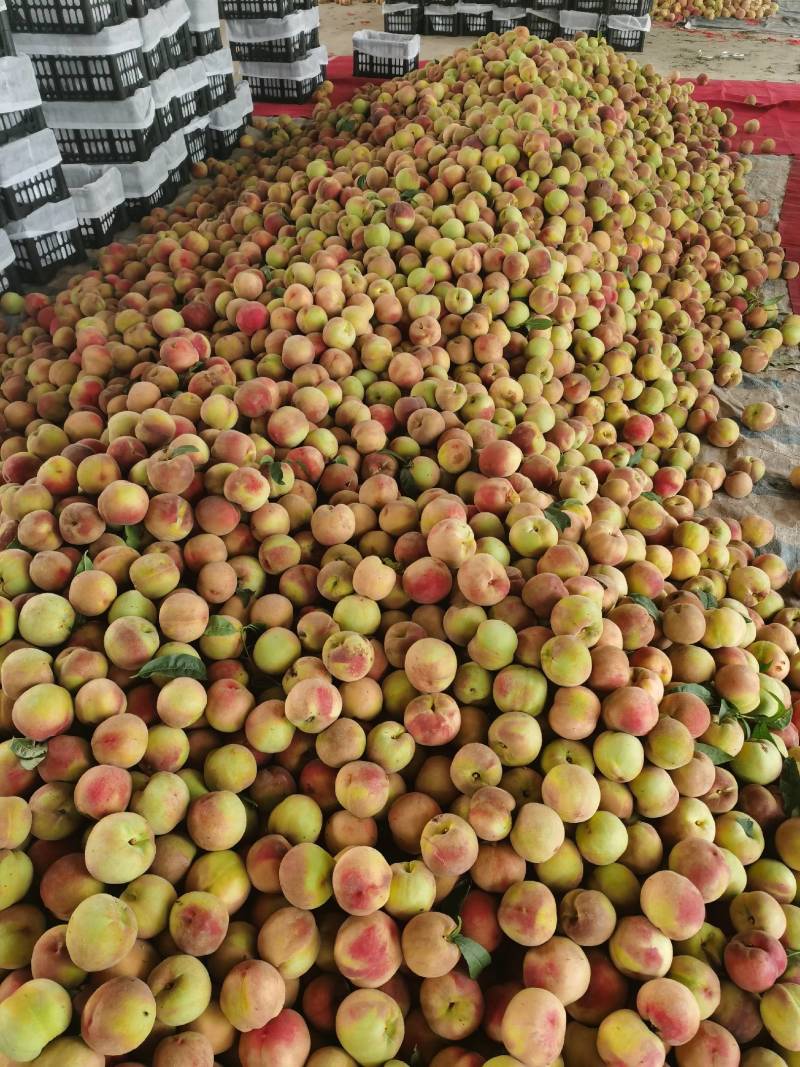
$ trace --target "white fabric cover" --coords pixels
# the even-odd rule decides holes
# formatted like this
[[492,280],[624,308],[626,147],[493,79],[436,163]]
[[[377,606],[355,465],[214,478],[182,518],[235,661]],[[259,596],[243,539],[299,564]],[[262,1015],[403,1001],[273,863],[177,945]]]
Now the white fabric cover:
[[220,19],[218,0],[188,0],[189,16],[189,24],[191,32],[200,32],[219,27]]
[[175,169],[183,164],[187,158],[188,152],[186,144],[185,135],[183,130],[178,130],[165,142],[164,147],[166,155],[168,168],[170,171]]
[[229,74],[233,74],[233,62],[231,53],[229,48],[224,48],[199,58],[205,69],[207,76]]
[[77,164],[64,166],[64,171],[70,193],[79,219],[96,219],[104,217],[108,212],[122,203],[125,198],[121,174],[115,166],[107,167]]
[[[308,55],[300,59],[288,62],[241,63],[240,66],[244,77],[279,79],[293,81],[303,81],[316,76],[328,62],[327,49],[323,47],[311,50]],[[217,126],[216,128],[233,128]],[[250,114],[250,110],[243,113]]]
[[123,129],[148,129],[153,123],[155,116],[155,104],[151,87],[142,87],[126,100],[99,100],[88,102],[44,102],[43,107],[47,124],[50,128],[63,129],[105,128],[112,127]]
[[[15,261],[15,254],[9,238],[4,230],[0,230],[0,271],[5,271]],[[0,6],[4,1],[0,0]]]
[[0,113],[28,110],[42,104],[32,63],[28,55],[0,57]]
[[190,21],[190,12],[185,0],[167,0],[167,3],[160,9],[166,26],[166,32],[169,36],[175,34],[181,26]]
[[164,145],[158,145],[155,149],[149,160],[142,162],[122,163],[114,164],[120,173],[126,199],[137,199],[153,195],[167,180],[170,169]]
[[239,43],[252,43],[296,36],[301,32],[307,32],[319,26],[319,9],[315,7],[310,10],[298,11],[281,18],[237,20],[227,20],[228,31],[230,40]]
[[135,49],[141,49],[143,45],[142,33],[137,19],[129,19],[119,25],[106,28],[96,34],[74,34],[62,35],[40,34],[14,34],[14,42],[18,53],[29,55],[78,55],[82,56],[115,55]]
[[44,171],[53,168],[61,162],[61,153],[51,128],[43,130],[0,147],[0,187],[7,188]]
[[397,59],[404,58],[409,60],[419,55],[420,49],[420,36],[416,34],[412,35],[404,35],[372,30],[358,30],[353,35],[352,41],[353,51],[358,51],[371,56]]
[[11,239],[37,238],[51,233],[71,230],[78,228],[78,221],[75,207],[73,202],[71,198],[58,202],[45,204],[22,220],[18,221],[8,221],[6,231]]

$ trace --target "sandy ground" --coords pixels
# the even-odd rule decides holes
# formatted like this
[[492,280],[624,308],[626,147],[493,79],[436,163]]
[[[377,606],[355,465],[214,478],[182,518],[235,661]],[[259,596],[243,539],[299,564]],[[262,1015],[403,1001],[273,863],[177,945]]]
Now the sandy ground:
[[[777,81],[796,81],[800,75],[800,46],[789,45],[786,38],[770,37],[762,33],[737,33],[656,26],[647,37],[644,52],[637,56],[640,62],[651,64],[663,74],[677,69],[684,76],[693,77],[705,72],[710,78]],[[321,41],[327,48],[330,55],[350,55],[352,48],[352,34],[359,29],[383,29],[383,6],[375,3],[355,3],[349,6],[325,3],[320,7],[321,23]],[[475,38],[433,37],[422,37],[421,54],[422,59],[433,59],[446,55],[459,46],[471,46]],[[722,53],[741,55],[741,59],[723,58]]]

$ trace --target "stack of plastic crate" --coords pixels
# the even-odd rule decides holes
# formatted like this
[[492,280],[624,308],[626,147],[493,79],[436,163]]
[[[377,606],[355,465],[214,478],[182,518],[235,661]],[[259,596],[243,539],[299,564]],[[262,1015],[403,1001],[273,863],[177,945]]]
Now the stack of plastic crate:
[[[188,0],[190,37],[196,63],[201,64],[206,80],[206,98],[207,108],[204,114],[198,113],[184,126],[184,131],[190,163],[199,163],[207,157],[210,151],[209,110],[224,106],[226,100],[218,97],[223,96],[230,100],[232,87],[232,59],[229,51],[223,44],[218,0]],[[209,76],[205,63],[205,57],[216,55],[229,65],[231,73],[230,82],[223,76],[217,75],[213,93],[209,81]]]
[[241,63],[242,76],[249,82],[253,98],[258,101],[301,102],[307,100],[323,82],[328,55],[320,51],[319,30],[319,11],[316,0],[220,0],[221,13],[225,16],[233,58]]
[[423,25],[421,4],[416,0],[386,0],[383,10],[384,14],[384,31],[391,34],[413,35],[421,32]]
[[560,16],[560,36],[570,40],[582,32],[593,35],[603,36],[612,47],[619,51],[640,52],[644,49],[645,39],[651,28],[650,10],[652,0],[571,0],[569,10],[562,10]]
[[209,124],[209,152],[217,158],[227,158],[238,145],[240,138],[245,132],[253,111],[253,99],[249,83],[243,80],[237,87],[234,100],[211,113]]

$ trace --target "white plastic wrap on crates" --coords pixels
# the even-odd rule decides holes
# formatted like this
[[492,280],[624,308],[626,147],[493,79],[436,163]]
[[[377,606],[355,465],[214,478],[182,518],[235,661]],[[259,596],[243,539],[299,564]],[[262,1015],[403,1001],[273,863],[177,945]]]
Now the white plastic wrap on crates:
[[[455,6],[455,10],[460,14],[466,14],[481,15],[492,11],[493,6],[473,3],[458,2]],[[423,8],[426,11],[431,9]]]
[[367,55],[395,59],[406,59],[410,60],[419,55],[421,42],[419,34],[409,35],[403,35],[368,29],[355,31],[352,38],[353,52],[358,51]]
[[41,99],[32,63],[28,55],[0,57],[0,112],[24,111],[41,105]]
[[[243,80],[237,86],[235,92],[235,98],[240,106],[243,118],[247,119],[252,115],[254,108],[252,93],[251,89],[247,81]],[[325,63],[327,63],[327,51],[325,54]]]
[[609,15],[606,20],[607,27],[611,29],[632,31],[637,32],[650,32],[651,26],[651,19],[649,14],[641,17],[621,14],[616,15]]
[[179,29],[183,25],[190,21],[190,12],[185,0],[167,0],[167,3],[160,10],[166,26],[166,35],[174,35]]
[[[302,81],[315,77],[323,65],[320,57],[315,58],[314,53],[319,53],[323,49],[314,49],[310,54],[300,59],[288,62],[240,63],[243,78],[276,79],[294,81]],[[230,129],[240,124],[243,117],[240,113],[241,105],[235,100],[213,112],[211,126],[215,129]],[[217,116],[232,109],[224,118],[231,119],[233,115],[239,114],[238,121],[226,121],[223,125]],[[326,53],[325,66],[328,59]]]
[[172,171],[183,165],[187,159],[188,153],[184,130],[177,130],[163,145],[166,155],[168,170]]
[[6,225],[6,231],[11,239],[37,238],[50,233],[73,230],[78,228],[78,221],[75,206],[72,199],[68,199],[44,205],[20,221],[9,221]]
[[0,229],[0,273],[6,271],[13,263],[15,259],[15,254],[9,238],[7,234],[4,230]]
[[492,9],[492,16],[493,20],[511,20],[524,18],[526,13],[526,9],[522,7],[518,8],[503,8],[494,6]]
[[43,34],[14,34],[14,42],[18,52],[26,55],[85,56],[116,55],[143,47],[142,33],[137,19],[129,19],[119,25],[106,28],[95,34],[73,34],[65,35]]
[[146,15],[138,20],[142,41],[142,47],[145,52],[150,52],[157,47],[160,41],[168,32],[161,8],[146,11]]
[[318,6],[311,9],[294,12],[282,18],[235,20],[227,20],[228,33],[231,41],[241,43],[260,42],[295,36],[302,32],[308,32],[319,26],[320,18]]
[[151,196],[168,180],[169,170],[167,157],[164,145],[158,145],[155,149],[149,160],[143,162],[123,163],[114,165],[119,170],[126,199],[140,199]]
[[449,5],[438,4],[428,5],[427,4],[421,9],[425,15],[453,15],[455,8]]
[[119,169],[115,166],[107,167],[76,164],[64,166],[64,172],[77,215],[79,219],[101,219],[125,201],[125,194]]
[[195,33],[202,32],[219,27],[220,23],[219,5],[218,0],[188,0],[189,16],[189,27],[191,32]]
[[596,32],[599,26],[602,14],[593,12],[573,11],[562,10],[560,13],[559,23],[562,28],[571,32],[581,32],[592,33]]
[[61,161],[61,155],[54,133],[49,129],[45,129],[0,147],[0,187],[6,188],[24,181],[44,171],[56,167]]
[[155,115],[155,103],[151,87],[142,87],[126,100],[100,100],[88,102],[44,102],[43,108],[47,125],[53,129],[95,129],[99,128],[138,129],[149,129],[152,125]]
[[233,74],[233,62],[231,53],[229,48],[223,48],[215,52],[199,57],[202,63],[208,76]]
[[560,20],[560,8],[551,4],[537,4],[526,6],[527,14],[559,24]]

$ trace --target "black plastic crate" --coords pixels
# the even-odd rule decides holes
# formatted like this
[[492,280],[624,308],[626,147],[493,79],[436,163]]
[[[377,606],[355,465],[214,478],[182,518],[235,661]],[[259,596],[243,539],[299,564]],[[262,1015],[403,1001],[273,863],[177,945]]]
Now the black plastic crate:
[[2,189],[2,197],[7,217],[13,220],[20,220],[25,218],[32,212],[46,203],[65,200],[70,196],[60,163],[30,177]]
[[458,12],[454,9],[445,13],[431,13],[423,10],[424,27],[423,31],[425,35],[459,36],[460,22]]
[[187,23],[183,23],[174,34],[166,36],[162,39],[168,65],[173,69],[177,69],[191,62],[194,58],[190,31]]
[[561,35],[560,26],[558,20],[554,21],[537,16],[536,13],[530,13],[528,17],[528,27],[531,34],[545,41],[551,42]]
[[159,121],[154,120],[149,128],[143,129],[129,129],[113,127],[101,128],[55,128],[54,132],[64,163],[117,163],[143,161],[149,159],[155,146],[161,142],[162,138]]
[[15,33],[61,33],[96,34],[107,27],[119,25],[128,18],[125,0],[9,0],[8,4],[11,27]]
[[172,101],[168,101],[163,107],[156,107],[156,115],[157,121],[161,134],[161,139],[166,140],[179,128],[176,117],[175,111],[172,105]]
[[35,55],[31,57],[42,98],[49,101],[91,101],[104,97],[112,99],[126,99],[147,83],[141,50],[135,49],[112,55],[85,56],[65,55],[61,56]]
[[170,68],[170,64],[167,50],[165,40],[161,39],[155,47],[142,53],[144,66],[148,81],[153,81],[157,79],[166,72]]
[[7,11],[0,10],[0,56],[12,56],[16,55],[10,22]]
[[219,7],[221,16],[227,19],[264,19],[284,16],[297,10],[295,0],[220,0]]
[[[323,70],[308,79],[289,79],[247,76],[254,101],[259,102],[298,103],[306,102],[321,85],[324,79]],[[219,149],[216,142],[217,135],[227,131],[212,130],[212,144],[215,155],[231,149],[227,147]],[[244,126],[237,134],[233,147],[244,130]]]
[[224,74],[208,74],[208,98],[209,108],[213,110],[234,99],[235,93],[235,86],[232,72]]
[[290,62],[304,56],[309,49],[318,45],[307,43],[307,38],[314,35],[300,31],[294,35],[263,41],[237,42],[231,40],[230,45],[233,58],[241,62]]
[[205,114],[209,111],[208,96],[206,88],[202,87],[172,99],[172,111],[176,129],[180,129],[191,123],[193,119]]
[[356,77],[389,79],[403,76],[418,67],[419,61],[419,54],[411,58],[403,57],[397,57],[375,56],[355,49],[353,55],[353,72]]
[[389,33],[406,34],[420,33],[422,26],[422,18],[420,9],[416,7],[401,8],[395,9],[391,6],[384,6],[384,31]]
[[42,108],[38,106],[20,111],[0,112],[0,146],[30,135],[43,130],[46,124]]
[[603,34],[608,44],[617,51],[641,53],[644,49],[646,35],[645,31],[625,29],[614,29],[607,27]]
[[63,266],[80,261],[82,257],[82,246],[80,231],[78,228],[72,230],[58,231],[34,237],[11,238],[16,257],[16,266],[23,280],[30,282],[38,282],[49,281]]
[[528,16],[524,11],[522,14],[513,16],[509,15],[492,16],[491,25],[492,31],[501,35],[514,29],[520,26],[527,26],[528,22]]
[[16,262],[15,262],[0,270],[0,294],[14,291],[19,287],[20,281],[19,271]]
[[222,49],[223,45],[220,27],[213,27],[210,29],[191,32],[191,44],[194,55],[198,57],[207,55]]
[[209,152],[209,130],[208,126],[202,126],[192,130],[185,131],[185,137],[188,154],[188,158],[191,163],[199,163],[204,161],[208,158]]
[[636,17],[643,17],[651,12],[652,4],[652,0],[609,0],[609,5],[607,13],[611,15],[628,15]]
[[164,204],[168,200],[170,189],[170,180],[168,177],[153,193],[145,197],[127,198],[125,204],[130,221],[138,221],[148,214],[155,208]]
[[467,12],[463,10],[459,12],[459,31],[461,35],[468,36],[481,36],[490,32],[492,21],[492,12],[490,8],[481,12]]
[[147,0],[125,0],[126,13],[128,18],[144,18],[151,6]]
[[[223,130],[210,128],[210,145],[212,155],[218,158],[222,158],[230,154],[238,145],[240,139],[246,130],[246,122],[239,126]],[[255,91],[253,95],[255,100]]]
[[100,218],[79,218],[79,225],[81,236],[85,247],[92,248],[99,248],[110,242],[114,235],[126,227],[128,222],[128,211],[124,202],[112,208]]

